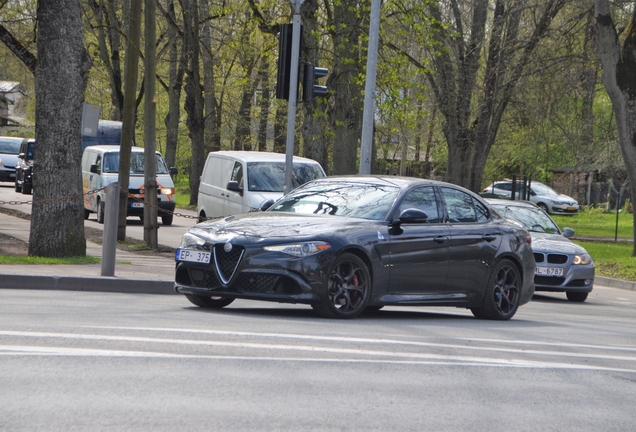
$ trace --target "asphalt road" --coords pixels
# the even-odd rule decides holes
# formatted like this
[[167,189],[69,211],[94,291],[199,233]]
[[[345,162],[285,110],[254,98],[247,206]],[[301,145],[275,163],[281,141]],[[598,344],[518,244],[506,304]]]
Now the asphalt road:
[[475,320],[468,311],[450,308],[390,308],[349,321],[318,319],[309,307],[239,300],[221,311],[197,309],[181,296],[141,295],[54,291],[0,290],[0,430],[149,430],[296,431],[300,430],[569,431],[632,431],[636,421],[636,292],[597,287],[583,305],[566,301],[563,295],[537,296],[509,322]]

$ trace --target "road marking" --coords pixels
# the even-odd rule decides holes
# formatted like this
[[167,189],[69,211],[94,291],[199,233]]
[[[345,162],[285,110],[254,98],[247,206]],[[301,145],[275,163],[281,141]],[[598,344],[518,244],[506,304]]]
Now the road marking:
[[443,356],[423,355],[431,360],[404,360],[370,359],[315,358],[291,357],[265,357],[210,355],[189,355],[149,352],[113,350],[54,347],[0,345],[0,356],[53,356],[76,357],[123,357],[146,358],[162,358],[167,359],[174,358],[255,361],[323,363],[345,363],[378,364],[462,366],[484,367],[521,368],[550,369],[606,371],[613,372],[636,373],[636,370],[585,365],[576,365],[561,363],[517,361],[513,360],[484,359],[467,357],[459,360],[455,359],[451,356]]
[[[127,336],[117,336],[90,334],[6,331],[0,331],[0,335],[22,337],[72,339],[103,341],[134,342],[187,345],[198,345],[237,348],[324,352],[357,355],[382,356],[390,356],[410,358],[442,358],[457,361],[473,361],[490,363],[527,362],[520,360],[513,360],[441,355],[432,354],[367,350],[318,346],[296,345],[280,345],[245,342],[229,342],[202,340],[171,339]],[[386,343],[391,345],[402,344],[413,346],[421,346],[439,348],[446,348],[510,353],[530,355],[558,356],[580,358],[625,361],[636,362],[636,357],[631,357],[551,351],[539,351],[520,349],[510,349],[486,347],[475,347],[459,345],[443,344],[375,339],[367,339],[334,337],[335,340],[344,340],[348,342],[370,341],[375,344]],[[307,335],[293,335],[305,339],[312,339],[323,340],[330,337],[315,337]],[[239,335],[258,335],[258,333],[232,332],[221,332],[224,334]],[[216,332],[207,330],[195,332]],[[282,337],[290,337],[283,334]]]

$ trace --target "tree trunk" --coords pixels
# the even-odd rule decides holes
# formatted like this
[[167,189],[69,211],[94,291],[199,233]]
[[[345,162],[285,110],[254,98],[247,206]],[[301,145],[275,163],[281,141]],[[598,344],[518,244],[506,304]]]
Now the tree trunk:
[[328,75],[327,86],[334,94],[334,103],[330,118],[335,134],[333,148],[333,174],[354,174],[358,172],[357,157],[361,132],[363,101],[362,92],[363,88],[360,84],[358,79],[364,68],[360,63],[359,38],[359,29],[362,24],[358,13],[363,13],[361,2],[335,2],[333,13],[334,51],[333,71]]
[[[176,17],[174,5],[174,1],[172,0],[168,4],[167,17],[168,24],[167,33],[169,44],[169,54],[170,58],[169,73],[169,86],[168,90],[169,110],[164,120],[166,127],[166,149],[165,160],[169,167],[176,167],[176,155],[178,143],[178,133],[180,117],[180,102],[184,71],[184,61],[183,57],[179,62],[179,40],[184,40],[178,37],[178,29],[176,26]],[[181,54],[183,55],[184,51],[182,47]]]
[[[595,0],[595,11],[596,23],[595,34],[600,60],[603,67],[602,81],[612,102],[617,125],[619,140],[630,184],[631,202],[636,202],[636,81],[633,74],[636,69],[636,11],[632,14],[631,22],[626,28],[622,47],[618,36],[610,12],[608,0]],[[636,229],[634,235],[634,244],[632,256],[636,256]],[[636,224],[636,211],[633,216]]]
[[[213,55],[212,38],[212,26],[209,20],[206,18],[209,13],[209,0],[201,0],[201,18],[203,22],[201,30],[201,54],[203,66],[204,103],[205,121],[205,129],[204,136],[205,148],[204,153],[206,154],[211,151],[217,151],[221,150],[220,142],[221,144],[220,129],[218,124],[219,110],[219,105],[216,96],[215,63],[215,59]],[[205,10],[206,15],[203,14]]]
[[190,185],[190,205],[197,205],[199,182],[205,161],[204,132],[205,131],[203,90],[200,79],[200,58],[198,4],[197,0],[182,0],[182,6],[184,17],[184,32],[186,56],[187,60],[185,93],[186,97],[184,108],[187,114],[187,119],[186,123],[191,141],[191,160],[189,181]]
[[84,227],[81,173],[81,133],[82,107],[90,63],[90,59],[83,46],[82,8],[80,0],[39,0],[37,12],[38,19],[37,64],[35,78],[36,96],[36,141],[34,189],[29,247],[29,255],[48,257],[86,256]]
[[257,142],[258,140],[257,147],[258,151],[267,151],[267,136],[269,120],[269,109],[271,101],[270,93],[270,87],[269,70],[270,64],[266,56],[262,56],[259,71],[259,79],[261,90],[261,96],[259,100],[259,105],[260,109],[258,135]]

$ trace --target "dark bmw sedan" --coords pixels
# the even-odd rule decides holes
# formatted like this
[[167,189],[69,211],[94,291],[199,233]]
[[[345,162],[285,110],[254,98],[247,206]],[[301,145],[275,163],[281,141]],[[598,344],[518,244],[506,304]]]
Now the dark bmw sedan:
[[321,316],[332,318],[353,318],[365,310],[375,310],[391,305],[426,306],[444,306],[469,308],[478,319],[508,320],[533,296],[535,264],[528,232],[520,225],[493,214],[479,196],[453,184],[412,178],[363,176],[346,177],[329,177],[310,182],[286,195],[264,211],[242,214],[196,225],[185,234],[176,255],[175,289],[196,305],[205,308],[219,308],[229,305],[235,298],[308,304]]

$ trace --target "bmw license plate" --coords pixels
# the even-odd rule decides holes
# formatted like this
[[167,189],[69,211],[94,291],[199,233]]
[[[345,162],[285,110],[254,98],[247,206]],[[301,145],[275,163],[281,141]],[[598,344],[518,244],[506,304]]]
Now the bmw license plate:
[[541,267],[537,266],[536,269],[535,274],[540,275],[547,276],[562,277],[564,273],[564,269],[559,267]]
[[142,208],[144,207],[144,203],[142,202],[133,202],[131,205],[132,208]]
[[176,252],[176,261],[193,262],[210,264],[211,252],[193,250],[187,249],[183,249],[179,248]]

